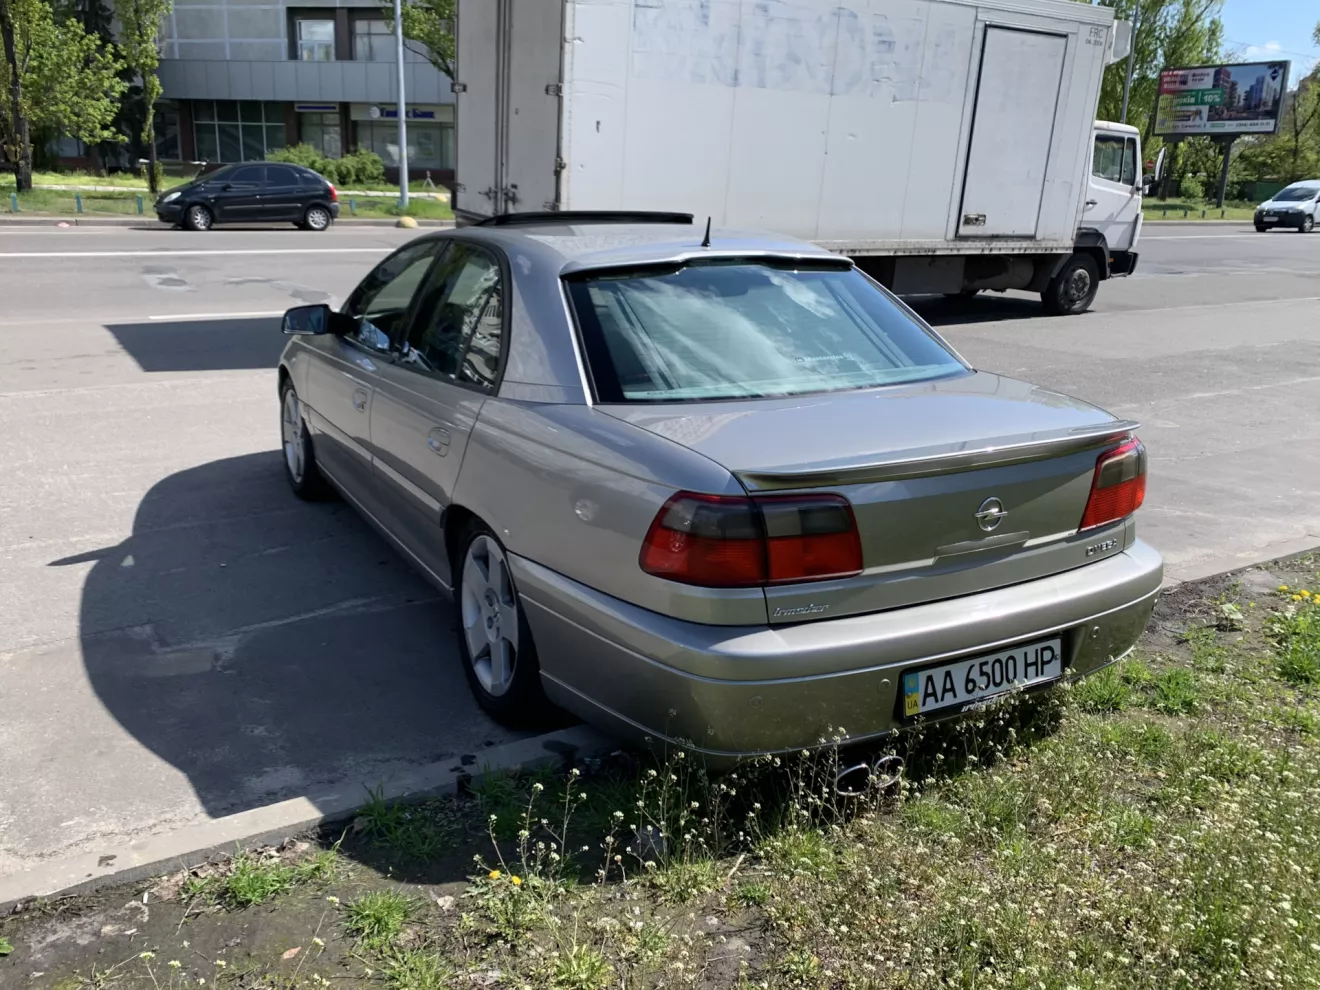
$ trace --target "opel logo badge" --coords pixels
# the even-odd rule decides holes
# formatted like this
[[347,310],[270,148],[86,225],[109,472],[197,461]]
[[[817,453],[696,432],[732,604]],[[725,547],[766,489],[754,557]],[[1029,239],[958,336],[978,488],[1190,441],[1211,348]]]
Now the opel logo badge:
[[975,515],[979,527],[986,532],[991,532],[999,526],[1008,514],[999,498],[991,497],[981,503]]

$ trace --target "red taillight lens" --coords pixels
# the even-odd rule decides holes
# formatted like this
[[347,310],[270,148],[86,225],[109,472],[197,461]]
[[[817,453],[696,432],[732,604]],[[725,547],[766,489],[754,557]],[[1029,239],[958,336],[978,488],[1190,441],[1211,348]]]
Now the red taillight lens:
[[679,582],[714,587],[756,586],[765,583],[766,567],[764,540],[758,515],[750,499],[680,492],[668,500],[652,522],[644,541],[639,560],[641,568],[647,573]]
[[746,587],[848,576],[862,571],[861,547],[851,507],[841,496],[822,495],[752,498],[679,492],[659,511],[644,540],[638,563],[646,573],[684,583],[710,587]]
[[851,506],[844,498],[836,495],[815,495],[765,498],[757,500],[766,526],[769,582],[779,583],[840,577],[860,573],[862,566],[861,546]]
[[1097,461],[1091,491],[1079,530],[1084,530],[1123,518],[1135,512],[1143,504],[1146,486],[1146,450],[1135,436],[1118,447],[1101,454]]
[[336,188],[333,183],[328,183],[329,187],[330,197],[331,202],[338,202],[338,197]]

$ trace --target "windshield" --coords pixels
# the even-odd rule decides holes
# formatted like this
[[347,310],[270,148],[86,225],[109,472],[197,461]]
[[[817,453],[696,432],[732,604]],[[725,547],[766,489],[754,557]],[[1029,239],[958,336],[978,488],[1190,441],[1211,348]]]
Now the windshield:
[[596,392],[601,401],[670,401],[794,395],[916,382],[963,372],[968,368],[913,316],[856,270],[839,268],[793,269],[752,261],[692,264],[675,270],[588,274],[568,282]]
[[1283,189],[1272,198],[1276,201],[1299,201],[1308,200],[1315,197],[1318,191],[1320,193],[1320,187],[1309,186],[1311,187],[1291,187]]

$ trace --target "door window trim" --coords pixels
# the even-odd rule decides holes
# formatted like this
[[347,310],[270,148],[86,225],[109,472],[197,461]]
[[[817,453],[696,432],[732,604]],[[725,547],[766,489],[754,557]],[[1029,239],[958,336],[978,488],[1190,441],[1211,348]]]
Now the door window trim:
[[[484,395],[496,396],[501,388],[508,361],[511,328],[512,286],[511,267],[503,250],[497,246],[471,237],[452,234],[436,239],[445,242],[445,248],[438,254],[423,280],[404,320],[400,324],[404,341],[410,337],[418,316],[419,301],[437,276],[440,264],[457,245],[464,245],[472,249],[483,251],[494,259],[499,267],[502,293],[501,306],[501,331],[500,349],[493,381],[488,385],[461,380],[458,376],[431,371],[398,361],[400,341],[392,340],[390,359],[397,367],[446,384]],[[466,345],[459,353],[457,367],[461,369],[468,349]]]

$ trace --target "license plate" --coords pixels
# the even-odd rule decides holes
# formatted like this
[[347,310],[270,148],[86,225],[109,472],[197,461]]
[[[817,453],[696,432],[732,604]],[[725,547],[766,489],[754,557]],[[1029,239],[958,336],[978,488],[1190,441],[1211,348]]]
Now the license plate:
[[1061,639],[1055,638],[949,664],[905,673],[903,677],[905,715],[910,717],[957,706],[968,706],[1011,690],[1057,680],[1061,675]]
[[1263,218],[1264,222],[1274,222],[1279,218],[1273,214],[1265,214]]

